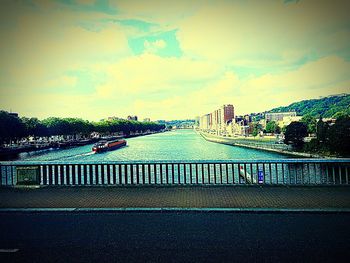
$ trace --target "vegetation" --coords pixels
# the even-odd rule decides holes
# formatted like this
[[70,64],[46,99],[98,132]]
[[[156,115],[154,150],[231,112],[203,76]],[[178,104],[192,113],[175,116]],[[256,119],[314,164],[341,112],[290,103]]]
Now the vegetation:
[[307,127],[304,123],[300,122],[292,122],[286,127],[284,143],[290,145],[291,145],[296,149],[300,149],[303,147],[304,143],[304,137],[308,136],[307,135]]
[[350,94],[344,94],[342,95],[336,95],[318,99],[305,100],[298,102],[293,103],[288,106],[281,107],[275,108],[268,112],[277,112],[296,111],[298,115],[304,116],[305,115],[309,115],[313,117],[319,118],[321,116],[325,118],[329,118],[331,117],[336,118],[342,115],[345,116],[350,114]]
[[256,136],[263,130],[262,125],[258,123],[254,123],[252,135],[255,137]]
[[308,129],[305,123],[301,122],[293,122],[286,127],[285,136],[285,143],[288,144],[293,145],[294,149],[309,152],[326,155],[333,155],[337,156],[350,157],[350,116],[344,116],[339,118],[338,118],[334,124],[329,124],[321,119],[316,123],[316,138],[313,138],[309,143],[304,143],[303,139],[307,136]]
[[275,121],[271,121],[267,123],[266,126],[266,132],[268,133],[272,133],[279,134],[281,131],[281,129]]
[[307,132],[310,134],[312,134],[316,132],[316,123],[317,121],[315,117],[309,114],[305,114],[307,115],[304,115],[300,121],[305,124],[307,128]]
[[98,132],[103,134],[120,133],[122,132],[124,135],[128,135],[132,132],[159,131],[166,127],[163,125],[152,122],[143,122],[123,120],[104,121],[96,122],[91,122],[77,118],[63,118],[51,117],[41,121],[36,118],[26,118],[28,117],[19,118],[12,115],[5,111],[0,111],[0,144],[30,136],[39,137],[46,137],[56,135],[70,135],[75,136],[79,134],[85,136],[87,136],[93,132]]

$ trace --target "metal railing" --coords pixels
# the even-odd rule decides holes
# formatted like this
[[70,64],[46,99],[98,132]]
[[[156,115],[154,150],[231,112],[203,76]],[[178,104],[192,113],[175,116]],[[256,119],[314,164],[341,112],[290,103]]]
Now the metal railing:
[[235,185],[254,184],[283,185],[349,185],[349,175],[350,159],[287,159],[283,160],[219,160],[159,161],[91,162],[25,162],[0,162],[1,186],[12,186],[20,184],[32,184],[31,178],[36,178],[33,184],[48,185],[74,186],[107,185]]

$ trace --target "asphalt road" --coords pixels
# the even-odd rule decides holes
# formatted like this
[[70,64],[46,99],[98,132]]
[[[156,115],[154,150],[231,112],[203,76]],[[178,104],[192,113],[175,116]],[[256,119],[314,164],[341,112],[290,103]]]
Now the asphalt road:
[[188,212],[161,212],[156,212],[0,212],[0,262],[348,262],[350,254],[350,213],[280,212]]

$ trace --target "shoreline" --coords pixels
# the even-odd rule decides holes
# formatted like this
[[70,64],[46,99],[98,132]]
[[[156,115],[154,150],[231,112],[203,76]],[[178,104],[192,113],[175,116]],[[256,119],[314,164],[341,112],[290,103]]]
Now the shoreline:
[[[53,149],[70,149],[95,143],[101,140],[106,139],[104,138],[93,138],[85,140],[77,141],[73,143],[67,142],[63,142],[61,146],[59,143],[54,143],[50,145],[44,147],[36,148],[33,146],[29,148],[23,148],[17,147],[19,148],[9,149],[4,151],[0,151],[0,161],[9,161],[13,160],[17,158],[19,154],[24,153],[29,153],[48,150]],[[117,136],[111,136],[110,139],[134,138],[135,137],[144,136],[161,133],[166,131],[160,131],[156,132],[151,132],[139,134],[131,134],[124,136],[119,135]]]
[[320,155],[293,151],[280,149],[273,148],[269,148],[268,144],[262,145],[264,144],[258,145],[252,145],[247,143],[247,144],[242,143],[242,140],[244,141],[244,139],[236,139],[231,137],[225,137],[206,133],[199,131],[197,132],[206,140],[210,142],[220,143],[223,144],[240,147],[248,148],[258,150],[260,150],[288,155],[296,157],[318,158],[325,158],[324,156],[320,156]]

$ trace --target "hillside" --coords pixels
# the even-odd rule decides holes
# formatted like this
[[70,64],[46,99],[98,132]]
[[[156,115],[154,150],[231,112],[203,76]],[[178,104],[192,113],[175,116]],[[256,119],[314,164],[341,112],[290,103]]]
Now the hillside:
[[278,107],[273,109],[267,112],[279,112],[296,111],[298,115],[303,116],[301,115],[309,114],[315,117],[319,117],[320,115],[325,118],[331,117],[338,112],[345,112],[350,115],[350,94],[340,94],[342,95],[337,95],[325,97],[320,99],[305,100],[293,103],[288,106]]

